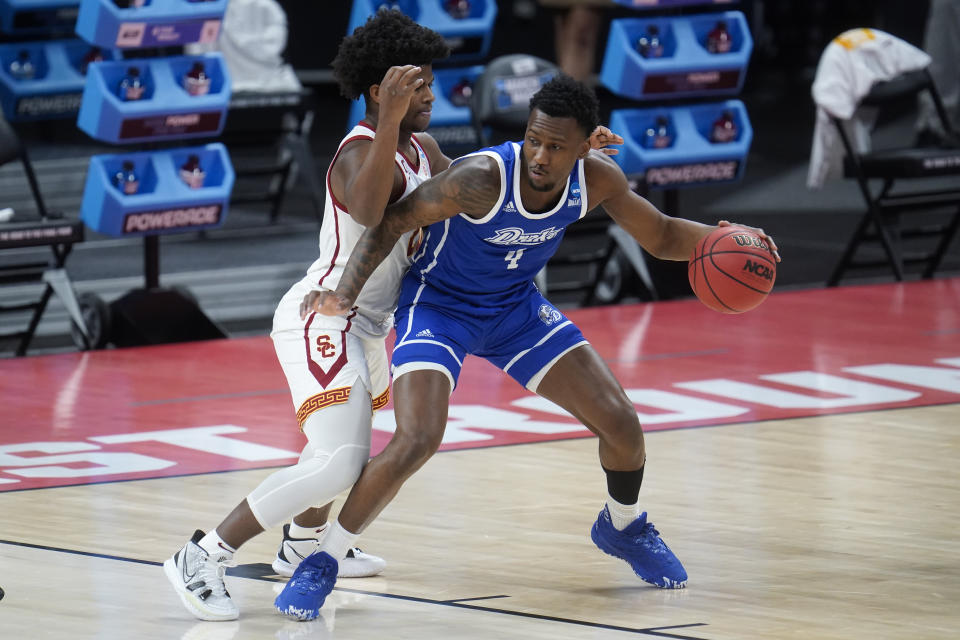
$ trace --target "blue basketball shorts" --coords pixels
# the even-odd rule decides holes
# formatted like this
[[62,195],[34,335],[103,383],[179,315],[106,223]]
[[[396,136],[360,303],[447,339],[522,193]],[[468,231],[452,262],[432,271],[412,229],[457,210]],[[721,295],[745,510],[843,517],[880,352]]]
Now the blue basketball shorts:
[[404,281],[396,317],[396,340],[392,361],[394,377],[416,370],[438,370],[448,375],[452,390],[456,385],[465,356],[471,354],[484,358],[508,374],[523,386],[535,392],[543,377],[560,357],[577,347],[588,343],[579,329],[533,287],[510,302],[494,309],[480,309],[408,277]]

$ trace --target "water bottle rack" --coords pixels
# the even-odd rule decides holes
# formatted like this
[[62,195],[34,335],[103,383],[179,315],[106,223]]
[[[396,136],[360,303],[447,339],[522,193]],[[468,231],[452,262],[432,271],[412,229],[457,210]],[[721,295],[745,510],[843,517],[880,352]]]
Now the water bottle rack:
[[[226,148],[221,142],[202,146],[155,151],[92,156],[90,163],[81,206],[81,219],[93,230],[113,237],[131,237],[188,232],[219,227],[225,222],[235,176]],[[180,169],[191,155],[197,155],[205,173],[204,186],[192,189],[180,178]],[[140,178],[137,194],[125,195],[114,183],[114,177],[121,169],[125,161],[132,161],[134,173]]]
[[[68,117],[77,113],[86,79],[81,70],[83,59],[92,46],[80,40],[52,40],[40,42],[28,42],[0,45],[0,104],[7,121],[18,121]],[[17,79],[11,74],[10,67],[21,51],[27,51],[35,70],[33,79]],[[105,60],[115,58],[114,52],[103,49],[102,54]]]
[[[100,63],[90,67],[78,118],[78,126],[93,138],[112,143],[126,143],[215,136],[221,132],[224,126],[231,93],[228,71],[220,53],[209,53],[204,55],[141,59]],[[183,85],[183,79],[196,61],[202,62],[210,79],[209,93],[205,95],[189,95]],[[118,95],[119,84],[132,66],[138,68],[145,87],[145,94],[140,100],[124,101]]]
[[[623,136],[625,141],[618,155],[612,157],[628,175],[644,174],[647,187],[654,189],[666,189],[734,181],[742,178],[753,134],[745,107],[740,100],[728,100],[694,105],[615,110],[611,113],[610,128]],[[666,117],[673,137],[672,144],[664,148],[646,148],[643,143],[645,131],[655,124],[658,117]],[[711,132],[714,123],[724,111],[730,111],[737,130],[736,138],[728,142],[711,142]]]
[[[740,11],[722,12],[682,16],[617,19],[612,20],[600,76],[601,83],[617,95],[637,100],[659,100],[700,96],[736,95],[742,88],[753,45],[746,19]],[[723,53],[709,53],[706,47],[707,36],[719,20],[725,22],[732,41],[731,51]],[[637,51],[636,45],[641,36],[646,34],[649,26],[657,26],[664,51],[662,57],[645,57]]]
[[348,25],[348,34],[361,25],[382,6],[396,6],[418,23],[440,33],[451,47],[450,62],[465,62],[483,59],[489,52],[497,9],[496,0],[470,0],[470,14],[461,20],[453,17],[443,8],[444,0],[354,0]]
[[[91,158],[81,206],[81,218],[90,229],[116,237],[141,236],[144,244],[144,287],[132,290],[112,303],[97,305],[102,330],[91,343],[98,347],[110,342],[124,346],[222,338],[227,334],[206,316],[190,292],[160,287],[160,235],[213,229],[225,223],[235,176],[227,151],[221,143],[195,147],[95,156]],[[231,95],[230,75],[220,54],[213,53],[201,56],[151,57],[95,64],[89,70],[78,117],[78,127],[95,139],[113,143],[134,143],[215,137],[222,132]],[[75,32],[88,42],[119,49],[136,49],[216,42],[228,0],[143,0],[142,6],[120,7],[112,0],[81,0]],[[202,187],[189,187],[179,175],[190,155],[197,155],[205,176]],[[126,160],[131,162],[139,183],[135,194],[125,194],[112,182]],[[120,86],[133,66],[138,69],[144,92],[138,100],[120,99]],[[209,82],[205,93],[188,92],[184,81],[195,62],[202,62]]]
[[12,35],[32,35],[53,32],[71,33],[78,14],[79,0],[0,0],[0,32]]
[[89,42],[105,47],[120,49],[175,46],[198,42],[209,43],[216,41],[228,0],[206,0],[198,3],[187,0],[147,0],[143,6],[121,8],[111,0],[81,0],[76,23],[76,33]]

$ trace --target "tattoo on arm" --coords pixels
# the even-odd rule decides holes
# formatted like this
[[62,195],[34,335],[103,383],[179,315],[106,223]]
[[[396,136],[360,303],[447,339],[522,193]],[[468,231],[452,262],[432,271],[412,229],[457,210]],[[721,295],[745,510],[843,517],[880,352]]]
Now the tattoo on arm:
[[366,229],[353,251],[337,287],[337,294],[353,302],[378,265],[387,257],[403,233],[450,218],[460,213],[480,217],[489,212],[499,199],[501,186],[499,172],[491,158],[471,158],[420,185],[406,197],[387,207],[383,221],[375,227]]

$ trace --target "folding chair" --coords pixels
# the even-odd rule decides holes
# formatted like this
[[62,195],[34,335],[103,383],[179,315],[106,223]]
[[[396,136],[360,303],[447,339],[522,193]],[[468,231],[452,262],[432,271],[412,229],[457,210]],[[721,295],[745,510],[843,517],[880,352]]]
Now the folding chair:
[[83,223],[79,220],[65,220],[61,214],[47,211],[43,200],[32,164],[18,136],[6,121],[0,116],[0,166],[15,160],[20,160],[36,206],[38,218],[10,223],[0,224],[0,250],[49,245],[52,255],[47,261],[0,263],[0,285],[10,285],[39,280],[45,284],[39,298],[34,301],[0,305],[0,314],[31,312],[25,330],[1,333],[0,340],[16,340],[15,356],[25,355],[52,294],[56,293],[63,303],[73,322],[74,331],[86,342],[88,335],[85,320],[64,267],[66,259],[75,243],[83,240]]
[[[960,187],[952,186],[931,189],[927,179],[960,174],[960,148],[941,148],[912,146],[874,150],[864,153],[857,152],[841,120],[834,117],[833,121],[839,132],[846,154],[844,161],[844,177],[856,179],[867,208],[827,283],[834,287],[848,270],[890,266],[897,280],[903,280],[907,265],[923,265],[922,278],[929,279],[935,273],[960,224]],[[859,105],[889,110],[908,102],[915,106],[918,95],[928,91],[945,132],[950,136],[954,135],[939,94],[929,73],[925,69],[902,74],[886,82],[877,83]],[[933,223],[906,225],[904,221],[905,215],[938,209],[948,209],[944,219]],[[886,255],[886,260],[855,260],[859,247],[879,243]],[[926,239],[927,250],[919,252],[913,239]],[[878,190],[871,188],[871,180],[883,182]]]

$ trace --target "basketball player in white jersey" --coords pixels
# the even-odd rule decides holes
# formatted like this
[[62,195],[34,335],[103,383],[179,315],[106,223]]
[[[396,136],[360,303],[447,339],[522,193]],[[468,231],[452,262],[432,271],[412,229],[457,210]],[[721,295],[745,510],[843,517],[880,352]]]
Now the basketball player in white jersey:
[[[354,483],[369,457],[373,411],[387,403],[389,383],[385,338],[392,325],[401,279],[420,240],[420,230],[405,235],[372,277],[357,302],[357,312],[346,318],[313,315],[301,321],[298,307],[309,290],[335,288],[356,242],[366,227],[379,224],[386,205],[401,198],[430,176],[451,164],[430,135],[421,134],[429,125],[432,103],[433,61],[447,57],[450,51],[440,34],[419,25],[398,11],[381,11],[342,42],[333,66],[342,94],[351,99],[366,97],[367,115],[341,142],[327,172],[325,211],[320,233],[320,255],[303,278],[286,293],[275,312],[272,339],[290,387],[299,426],[308,440],[297,464],[269,475],[215,529],[205,534],[199,529],[186,545],[164,563],[164,570],[188,611],[203,620],[236,620],[240,612],[225,588],[223,577],[236,549],[260,532],[284,523],[284,539],[272,567],[279,575],[291,576],[302,558],[314,552],[324,535],[330,543],[345,538],[339,524],[327,525],[328,503]],[[379,574],[385,562],[350,547],[338,575],[360,576]]]

